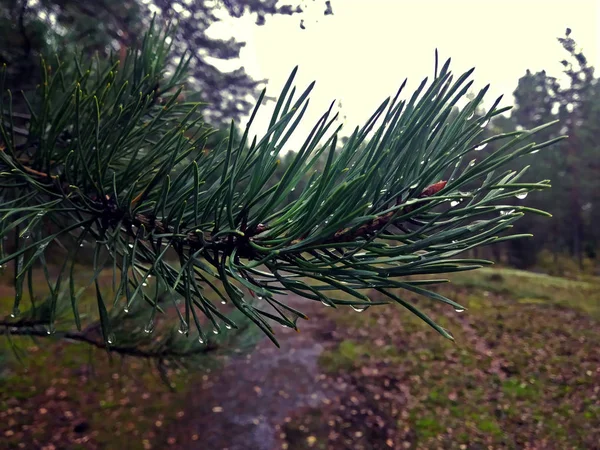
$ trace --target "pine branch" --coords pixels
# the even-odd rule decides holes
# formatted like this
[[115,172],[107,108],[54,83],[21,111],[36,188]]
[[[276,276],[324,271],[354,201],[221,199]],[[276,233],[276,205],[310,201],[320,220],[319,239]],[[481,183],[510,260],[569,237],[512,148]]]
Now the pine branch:
[[[164,311],[158,297],[160,285],[167,292],[179,317],[181,334],[188,337],[192,320],[200,340],[207,342],[207,328],[218,334],[250,320],[277,345],[274,324],[295,328],[304,314],[287,304],[280,296],[290,293],[331,306],[351,306],[358,311],[387,301],[368,297],[373,289],[410,310],[443,335],[452,338],[450,333],[401,297],[405,293],[418,294],[460,310],[465,307],[422,286],[445,280],[415,279],[406,277],[471,270],[489,262],[455,257],[465,250],[523,236],[505,234],[524,213],[547,214],[522,205],[498,201],[549,187],[547,181],[523,183],[524,172],[498,171],[517,159],[555,143],[559,138],[537,144],[530,138],[552,124],[483,139],[479,138],[489,121],[509,108],[499,108],[500,97],[484,115],[474,116],[487,90],[487,86],[460,112],[455,105],[469,90],[471,70],[454,80],[446,61],[428,86],[426,78],[409,100],[399,100],[404,84],[394,98],[386,99],[362,128],[357,128],[343,145],[338,145],[338,131],[330,109],[320,118],[280,178],[274,178],[287,142],[304,116],[313,84],[297,95],[292,73],[279,97],[267,133],[251,140],[250,127],[264,97],[264,91],[241,137],[232,123],[228,139],[215,149],[205,148],[208,136],[198,103],[179,103],[187,59],[168,78],[163,73],[169,50],[167,35],[152,28],[139,51],[131,51],[126,61],[90,62],[88,70],[83,62],[44,71],[44,82],[29,104],[30,122],[24,147],[17,139],[10,99],[0,98],[0,215],[0,237],[13,237],[14,250],[0,249],[0,265],[14,260],[15,311],[19,310],[25,278],[31,279],[34,263],[44,264],[48,244],[69,240],[61,272],[54,278],[44,271],[51,292],[48,323],[53,324],[64,277],[69,280],[67,294],[75,320],[79,324],[78,300],[83,293],[74,286],[73,264],[87,239],[93,250],[93,275],[89,283],[95,285],[100,328],[106,348],[115,345],[111,331],[125,320],[116,311],[138,308],[150,315],[149,330],[156,314]],[[97,277],[107,265],[112,266],[113,304],[109,309]],[[213,303],[214,298],[230,304],[244,319],[234,320]],[[478,161],[470,158],[489,143],[498,141],[497,149]],[[287,202],[288,194],[303,180],[309,180],[294,203]],[[183,312],[175,304],[175,298],[183,300]],[[154,293],[147,280],[157,279]]]

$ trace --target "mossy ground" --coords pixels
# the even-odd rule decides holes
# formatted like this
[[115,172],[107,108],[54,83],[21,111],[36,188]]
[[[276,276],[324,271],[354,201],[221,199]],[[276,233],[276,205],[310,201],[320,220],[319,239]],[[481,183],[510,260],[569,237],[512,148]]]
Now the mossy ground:
[[[194,377],[177,369],[169,371],[171,387],[166,385],[153,365],[142,359],[111,357],[106,351],[93,348],[84,344],[56,340],[51,337],[38,338],[1,336],[0,341],[0,432],[2,448],[13,449],[55,448],[64,449],[138,449],[161,448],[170,442],[176,443],[177,439],[162,432],[171,422],[181,420],[184,414],[186,386],[201,383],[202,373]],[[92,288],[81,299],[79,307],[84,323],[96,316],[97,307],[94,292]],[[5,272],[4,284],[0,282],[0,308],[4,314],[12,310],[13,292]],[[100,276],[101,287],[109,292],[113,277],[107,273]],[[42,273],[36,273],[34,282],[39,293],[43,294],[44,279]],[[68,312],[57,327],[73,327],[72,316]],[[89,275],[89,270],[82,268],[77,273],[81,285]],[[23,300],[22,310],[31,304],[27,294]]]
[[[276,426],[281,449],[477,449],[482,448],[539,449],[592,449],[600,442],[600,280],[577,281],[509,269],[492,268],[454,275],[451,284],[440,285],[437,290],[469,308],[459,314],[452,308],[407,294],[403,297],[414,302],[452,332],[457,342],[448,341],[400,306],[373,307],[360,314],[348,308],[323,308],[326,328],[305,341],[293,340],[301,347],[318,342],[326,348],[319,358],[321,374],[315,373],[320,389],[329,393],[319,407],[300,408]],[[219,373],[173,374],[176,392],[170,392],[151,367],[138,360],[109,358],[104,351],[90,350],[86,346],[44,338],[33,341],[20,337],[18,347],[23,349],[21,362],[11,352],[8,338],[1,337],[0,432],[4,448],[63,448],[67,449],[124,448],[201,448],[202,434],[197,428],[198,418],[188,404],[203,404],[201,384],[211,384],[224,390]],[[274,403],[265,396],[273,377],[291,377],[289,366],[284,372],[271,371],[262,383],[260,402]],[[3,311],[10,311],[10,294],[0,291]],[[255,381],[246,391],[256,392]]]
[[336,321],[335,344],[321,355],[320,365],[327,375],[327,382],[337,394],[334,402],[318,410],[311,410],[292,418],[284,427],[285,447],[291,450],[312,448],[361,449],[441,448],[446,449],[488,448],[583,449],[597,448],[600,436],[600,282],[593,279],[583,282],[514,270],[493,268],[454,275],[451,284],[441,285],[437,290],[468,307],[467,311],[458,313],[452,308],[423,300],[413,300],[455,335],[456,343],[448,342],[399,306],[393,312],[387,307],[373,307],[360,314],[341,310],[331,311],[330,316]]

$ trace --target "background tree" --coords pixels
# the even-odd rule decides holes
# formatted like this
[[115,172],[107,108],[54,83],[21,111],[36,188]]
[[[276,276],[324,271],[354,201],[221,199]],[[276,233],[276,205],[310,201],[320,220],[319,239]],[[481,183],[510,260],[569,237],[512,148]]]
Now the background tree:
[[[547,129],[544,137],[549,139],[562,134],[568,134],[569,138],[558,145],[551,151],[525,161],[539,177],[552,177],[554,189],[539,196],[533,201],[535,205],[551,212],[555,219],[547,222],[539,222],[532,218],[520,224],[521,227],[531,227],[542,230],[530,244],[529,248],[512,245],[510,252],[515,256],[521,252],[521,261],[527,266],[536,261],[530,258],[544,248],[551,249],[556,255],[566,253],[581,261],[584,256],[595,256],[598,239],[594,220],[598,198],[594,184],[598,178],[598,109],[599,105],[598,86],[593,70],[571,36],[571,30],[567,29],[565,37],[557,39],[569,56],[562,61],[567,82],[566,86],[544,71],[534,73],[528,72],[520,79],[515,94],[515,107],[511,113],[512,126],[517,128],[537,126],[550,120],[560,120],[560,126]],[[526,254],[530,255],[529,261],[522,260]],[[503,125],[511,127],[506,121]]]
[[302,13],[309,8],[317,8],[325,15],[334,14],[330,1],[309,2],[305,1],[283,4],[278,0],[198,0],[190,1],[156,0],[147,1],[137,0],[127,1],[105,0],[86,2],[75,0],[1,0],[0,5],[0,37],[3,43],[0,53],[0,62],[8,65],[6,85],[16,92],[29,85],[37,83],[39,56],[51,54],[58,49],[64,55],[75,51],[75,44],[90,56],[96,52],[105,59],[111,51],[123,55],[128,48],[139,46],[143,35],[155,14],[162,23],[175,19],[179,26],[172,36],[173,42],[169,52],[169,65],[176,66],[187,51],[191,50],[188,72],[191,92],[196,92],[205,103],[204,112],[206,120],[217,126],[228,120],[237,119],[249,112],[257,97],[257,87],[265,80],[253,80],[242,66],[228,72],[219,67],[220,62],[238,59],[244,44],[235,38],[221,39],[211,37],[207,32],[210,26],[226,17],[240,17],[246,14],[255,15],[258,26],[264,24],[268,16],[279,14],[289,15]]

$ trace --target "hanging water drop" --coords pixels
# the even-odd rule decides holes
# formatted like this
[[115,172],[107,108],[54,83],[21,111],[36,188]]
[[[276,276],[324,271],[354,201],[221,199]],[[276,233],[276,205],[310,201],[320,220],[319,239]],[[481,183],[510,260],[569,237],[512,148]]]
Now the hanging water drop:
[[321,302],[324,306],[329,307],[331,307],[331,304],[330,304],[324,300],[321,300]]
[[213,329],[213,334],[217,335],[219,334],[219,330],[217,329]]
[[514,209],[509,209],[511,210],[502,210],[500,211],[500,215],[503,215],[501,216],[512,214],[514,211]]
[[204,344],[205,341],[204,340],[201,336],[198,337],[198,341],[200,344]]
[[132,245],[131,243],[127,245],[131,248],[133,248],[133,244]]
[[226,300],[221,300],[221,304],[225,305],[227,303]]
[[455,311],[458,313],[464,312],[466,310],[463,308],[458,307],[454,309],[456,310]]
[[450,202],[450,206],[453,207],[457,206],[460,202],[456,200],[454,200]]
[[473,167],[475,165],[476,161],[475,159],[474,159],[470,161],[468,165],[468,167]]
[[107,344],[111,345],[115,343],[115,336],[112,332],[107,338]]
[[535,151],[530,152],[530,154],[535,154],[539,152],[539,148],[538,150],[533,150]]
[[491,119],[486,119],[480,126],[480,128],[484,128],[489,124],[490,120]]
[[483,143],[485,144],[482,144],[478,146],[476,146],[474,150],[476,151],[480,151],[487,147],[488,143]]
[[467,120],[471,120],[474,116],[474,112],[470,112],[472,113],[467,117]]
[[231,330],[232,328],[232,326],[228,324],[225,324],[225,328],[228,330]]
[[522,200],[526,198],[528,194],[527,190],[516,194],[515,197],[520,200]]
[[144,282],[143,281],[142,286],[147,286],[147,284],[148,283]]
[[355,311],[360,313],[361,312],[365,311],[367,308],[367,307],[351,305],[351,308]]
[[19,308],[17,307],[13,309],[10,315],[11,318],[15,318],[19,316],[20,314],[21,313]]
[[294,192],[296,188],[294,187],[293,186],[290,190],[290,192]]
[[148,334],[152,333],[154,330],[154,321],[152,320],[150,320],[146,325],[144,329],[144,332]]
[[416,189],[418,185],[418,183],[416,183],[412,185],[411,184],[410,189]]
[[274,156],[275,155],[275,151],[271,151],[270,154],[270,156]]
[[426,162],[423,160],[419,163],[422,165]]
[[184,321],[182,321],[181,320],[180,325],[178,330],[179,334],[185,334],[188,332],[189,328],[188,324]]
[[127,314],[128,314],[130,310],[129,309],[126,305],[123,310],[124,313]]

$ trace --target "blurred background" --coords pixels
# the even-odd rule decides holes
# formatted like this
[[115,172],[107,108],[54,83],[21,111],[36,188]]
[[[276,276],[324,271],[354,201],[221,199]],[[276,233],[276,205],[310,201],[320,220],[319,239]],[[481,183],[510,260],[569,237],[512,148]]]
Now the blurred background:
[[[64,58],[76,50],[91,55],[123,54],[139,42],[153,17],[179,22],[171,63],[176,64],[186,48],[193,52],[188,98],[205,101],[204,119],[220,131],[213,136],[213,147],[226,135],[231,118],[243,129],[260,90],[267,86],[267,95],[275,98],[294,66],[299,65],[298,87],[317,81],[308,114],[292,139],[273,182],[282,175],[314,123],[333,101],[347,136],[408,78],[403,97],[408,97],[424,77],[433,75],[435,48],[443,61],[450,56],[455,75],[475,66],[473,94],[490,82],[485,109],[500,95],[514,109],[492,120],[482,138],[558,120],[538,141],[566,134],[570,138],[514,164],[515,171],[529,165],[528,181],[551,179],[553,189],[513,200],[552,213],[551,219],[530,215],[517,222],[516,233],[534,233],[534,237],[478,249],[469,256],[494,260],[497,266],[451,277],[454,283],[439,289],[470,308],[462,313],[422,304],[442,325],[455,333],[457,345],[446,342],[404,311],[372,308],[363,313],[322,308],[298,302],[312,318],[299,335],[283,329],[281,350],[264,341],[225,360],[207,360],[205,366],[190,373],[173,367],[169,386],[143,359],[109,359],[105,353],[67,342],[0,337],[0,438],[6,448],[169,448],[226,449],[597,448],[600,437],[600,293],[600,83],[594,69],[600,61],[600,3],[592,0],[521,1],[249,0],[97,0],[0,0],[0,64],[8,64],[7,84],[13,92],[28,91],[40,82],[39,56]],[[13,295],[9,277],[0,278],[1,315],[10,312]],[[275,102],[269,102],[260,110],[253,132],[260,136],[267,128]],[[493,141],[477,155],[482,159],[497,148]],[[303,182],[288,197],[292,202],[302,190]]]

